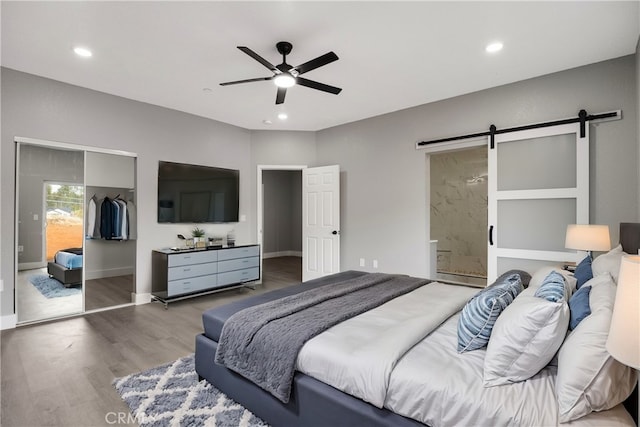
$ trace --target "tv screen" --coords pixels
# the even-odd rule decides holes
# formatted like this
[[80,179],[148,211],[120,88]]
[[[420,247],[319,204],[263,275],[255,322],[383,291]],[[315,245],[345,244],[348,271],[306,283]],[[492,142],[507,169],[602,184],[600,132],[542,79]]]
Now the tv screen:
[[238,222],[239,202],[239,171],[214,167],[160,161],[158,172],[158,223],[217,223]]

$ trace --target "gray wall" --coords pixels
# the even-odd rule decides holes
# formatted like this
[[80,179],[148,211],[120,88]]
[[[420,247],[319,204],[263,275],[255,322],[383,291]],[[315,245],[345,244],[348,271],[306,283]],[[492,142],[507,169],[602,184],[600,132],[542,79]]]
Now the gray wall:
[[156,221],[156,182],[158,159],[239,169],[241,176],[240,212],[248,221],[232,225],[206,225],[207,234],[224,234],[234,227],[239,243],[256,241],[257,165],[320,165],[339,164],[341,168],[341,269],[358,268],[358,258],[365,257],[369,270],[373,259],[378,259],[380,271],[394,271],[428,277],[427,249],[429,222],[427,194],[428,170],[424,152],[414,148],[415,141],[479,131],[494,123],[500,128],[576,115],[581,107],[592,113],[622,108],[624,119],[592,126],[591,179],[591,222],[611,225],[613,241],[617,241],[617,228],[619,221],[640,221],[638,102],[636,59],[634,55],[441,101],[317,132],[251,131],[214,121],[2,68],[2,127],[0,154],[0,175],[2,188],[0,261],[0,276],[4,281],[4,292],[0,293],[0,315],[13,314],[14,240],[14,135],[137,152],[137,184],[139,229],[136,255],[137,293],[150,292],[151,249],[177,244],[176,233],[189,233],[190,225],[159,225]]
[[367,259],[367,269],[371,269],[370,259],[378,259],[380,271],[405,273],[429,277],[427,242],[429,238],[429,213],[425,181],[429,173],[424,151],[414,149],[417,141],[464,134],[485,130],[493,123],[502,128],[575,116],[582,107],[592,113],[622,109],[624,119],[591,126],[591,175],[590,212],[591,222],[610,225],[613,243],[618,241],[618,222],[640,220],[638,169],[638,123],[635,55],[604,62],[490,89],[324,130],[317,132],[317,164],[340,164],[342,173],[341,269],[357,269],[359,258]]
[[264,227],[263,240],[263,253],[268,254],[287,252],[302,252],[302,202],[301,198],[302,186],[302,175],[300,171],[267,170],[263,172],[263,184],[264,188],[263,199],[263,223]]
[[[193,225],[158,224],[156,220],[157,177],[158,160],[165,160],[240,169],[240,213],[252,217],[250,197],[255,187],[251,165],[250,132],[231,125],[82,88],[8,69],[2,67],[2,101],[1,168],[2,202],[0,255],[2,262],[0,274],[4,282],[0,311],[4,317],[13,313],[14,243],[14,136],[20,136],[72,143],[138,153],[137,168],[138,235],[136,257],[136,281],[138,293],[149,293],[151,288],[151,249],[177,245],[176,233],[188,234]],[[255,241],[255,228],[248,227],[249,221],[228,225],[208,225],[203,228],[209,233],[225,234],[228,229],[235,229],[238,243]]]
[[137,153],[136,172],[136,192],[138,212],[138,239],[136,243],[136,293],[150,293],[151,271],[151,251],[156,248],[178,245],[177,234],[189,234],[193,225],[158,224],[156,218],[157,178],[158,160],[209,165],[240,170],[240,215],[246,215],[246,221],[233,224],[208,224],[203,227],[208,235],[226,235],[228,231],[234,229],[238,244],[256,242],[257,165],[315,165],[315,132],[254,132],[216,121],[67,84],[5,68],[0,68],[2,93],[1,105],[0,174],[2,201],[0,212],[0,277],[4,282],[4,291],[0,293],[0,316],[8,316],[14,313],[13,300],[15,255],[14,234],[15,136],[20,136]]

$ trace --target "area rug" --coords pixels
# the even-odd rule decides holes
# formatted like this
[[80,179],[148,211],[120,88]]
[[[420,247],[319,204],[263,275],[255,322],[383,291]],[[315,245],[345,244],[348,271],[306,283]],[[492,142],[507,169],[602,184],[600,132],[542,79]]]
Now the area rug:
[[47,298],[52,298],[65,297],[82,293],[80,287],[65,287],[62,283],[55,279],[50,277],[46,274],[37,274],[29,277],[29,281],[41,294]]
[[269,427],[266,423],[254,415],[248,410],[228,397],[205,380],[198,382],[198,376],[195,371],[194,354],[172,362],[140,373],[134,374],[114,380],[113,385],[130,409],[132,415],[141,427],[180,426],[253,427]]

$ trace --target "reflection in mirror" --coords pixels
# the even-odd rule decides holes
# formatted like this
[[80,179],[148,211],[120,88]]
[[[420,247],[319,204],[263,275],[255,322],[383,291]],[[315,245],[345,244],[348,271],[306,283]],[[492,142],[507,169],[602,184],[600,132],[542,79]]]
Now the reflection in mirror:
[[17,206],[17,240],[16,309],[19,323],[48,319],[83,312],[82,287],[84,208],[84,151],[78,151],[19,143],[16,148],[17,190],[16,198]]
[[[136,244],[135,163],[134,157],[87,151],[85,185],[86,213],[85,218],[87,226],[85,244],[85,311],[132,303],[132,294],[135,290],[134,279]],[[113,212],[116,221],[110,224],[105,221],[102,214],[107,211]]]

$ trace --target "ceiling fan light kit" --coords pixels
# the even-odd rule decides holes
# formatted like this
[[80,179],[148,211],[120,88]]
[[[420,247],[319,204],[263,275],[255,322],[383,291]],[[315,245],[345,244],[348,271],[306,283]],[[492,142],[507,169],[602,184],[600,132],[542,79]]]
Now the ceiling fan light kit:
[[295,79],[292,75],[287,72],[288,73],[282,73],[274,77],[274,82],[276,86],[283,88],[288,88],[293,86],[297,83]]
[[292,51],[292,44],[285,41],[281,41],[276,44],[276,48],[282,56],[282,64],[275,66],[249,48],[244,46],[238,46],[238,49],[250,56],[267,68],[273,73],[273,76],[256,78],[220,83],[221,86],[269,80],[273,80],[275,84],[278,88],[276,96],[276,104],[280,104],[284,103],[287,89],[297,84],[306,87],[337,95],[343,89],[300,77],[300,75],[340,59],[334,52],[329,52],[316,58],[294,67],[286,63],[286,56]]

